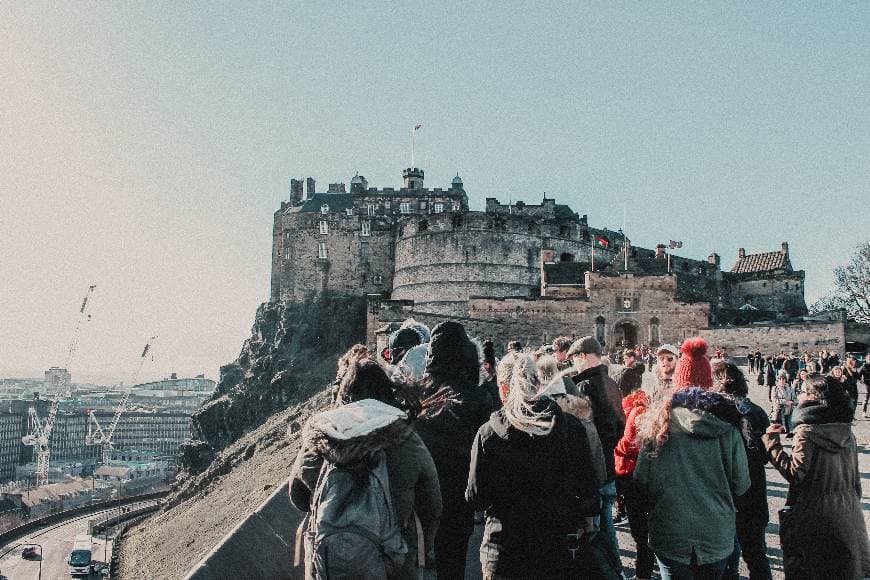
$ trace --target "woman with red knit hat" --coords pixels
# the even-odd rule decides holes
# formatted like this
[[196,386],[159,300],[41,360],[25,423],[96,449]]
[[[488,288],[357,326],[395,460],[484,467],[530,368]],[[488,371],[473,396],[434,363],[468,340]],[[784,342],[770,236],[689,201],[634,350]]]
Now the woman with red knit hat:
[[681,348],[683,356],[678,363],[674,378],[674,389],[665,393],[641,416],[640,427],[641,450],[635,470],[635,478],[647,494],[649,510],[649,544],[658,559],[663,580],[704,578],[719,579],[734,548],[736,507],[733,498],[746,492],[750,484],[746,453],[740,433],[731,421],[720,418],[722,408],[734,406],[723,395],[709,390],[713,383],[706,340],[696,337],[685,341]]
[[677,363],[673,379],[675,389],[682,389],[690,387],[699,387],[705,390],[711,389],[713,385],[713,379],[711,366],[707,357],[707,343],[702,337],[695,337],[684,341],[680,348],[683,354]]

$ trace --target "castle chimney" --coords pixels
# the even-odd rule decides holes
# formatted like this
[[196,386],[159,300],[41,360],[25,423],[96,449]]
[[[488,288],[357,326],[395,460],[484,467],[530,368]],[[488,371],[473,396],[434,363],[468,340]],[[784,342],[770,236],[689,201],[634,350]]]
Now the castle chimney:
[[422,190],[423,188],[424,170],[417,168],[408,168],[403,171],[404,189],[415,190]]
[[303,188],[303,184],[302,180],[292,179],[290,181],[290,201],[293,203],[300,203],[303,199],[304,195]]
[[716,253],[713,253],[708,256],[708,263],[717,267],[717,268],[720,267],[721,260],[720,256]]
[[327,193],[346,193],[346,188],[343,182],[337,183],[329,183]]
[[312,197],[315,193],[315,180],[309,176],[306,180],[306,187],[307,197]]
[[781,245],[781,253],[786,256],[788,256],[789,251],[788,247],[788,243],[784,241]]
[[655,250],[655,257],[656,259],[660,259],[664,258],[665,252],[665,245],[663,244],[657,244]]
[[738,251],[738,259],[742,259],[746,257],[746,253],[744,248],[739,248]]

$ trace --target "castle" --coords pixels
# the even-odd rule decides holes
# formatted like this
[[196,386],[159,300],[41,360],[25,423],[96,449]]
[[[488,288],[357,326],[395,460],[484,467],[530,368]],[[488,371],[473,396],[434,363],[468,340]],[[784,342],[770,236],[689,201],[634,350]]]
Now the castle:
[[331,183],[326,192],[317,192],[314,179],[290,181],[290,197],[274,214],[271,300],[301,301],[321,293],[369,296],[368,330],[371,346],[381,346],[395,322],[410,316],[431,324],[450,318],[463,321],[475,335],[542,343],[559,335],[595,335],[607,346],[679,342],[688,335],[706,334],[713,344],[734,350],[760,347],[766,350],[843,350],[846,343],[842,320],[808,318],[804,295],[804,272],[792,269],[787,242],[775,251],[751,255],[739,248],[736,264],[728,271],[722,271],[720,256],[712,252],[706,261],[669,255],[663,243],[652,250],[635,246],[621,233],[589,226],[587,217],[545,196],[539,206],[518,202],[506,205],[487,197],[484,211],[471,211],[462,179],[457,175],[448,188],[425,189],[423,169],[405,168],[402,188],[370,188],[364,176],[353,176],[348,192],[344,183]]

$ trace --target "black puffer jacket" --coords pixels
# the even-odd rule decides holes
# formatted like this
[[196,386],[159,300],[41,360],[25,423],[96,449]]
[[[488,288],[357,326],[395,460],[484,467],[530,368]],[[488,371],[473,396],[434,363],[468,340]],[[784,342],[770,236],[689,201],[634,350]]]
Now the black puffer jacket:
[[532,436],[511,426],[502,411],[495,412],[479,430],[474,441],[466,497],[477,510],[486,510],[486,524],[480,552],[484,570],[509,578],[565,578],[568,572],[568,555],[566,535],[577,531],[582,517],[596,515],[599,510],[599,483],[593,474],[589,445],[585,430],[578,419],[561,411],[558,405],[549,398],[541,398],[532,408],[537,412],[550,411],[555,417],[555,428],[547,436]]
[[607,373],[606,367],[599,365],[582,371],[573,378],[579,392],[589,398],[593,413],[593,420],[602,445],[609,480],[615,479],[614,450],[624,431],[624,422],[621,418],[621,403],[617,402],[620,407],[620,416],[615,410],[608,391],[615,391],[615,397],[619,399],[619,392],[615,382]]
[[424,375],[424,397],[440,394],[440,399],[447,399],[444,403],[424,410],[416,424],[417,431],[431,454],[437,468],[445,510],[451,512],[458,508],[468,509],[464,499],[464,493],[467,482],[472,443],[479,427],[486,422],[496,406],[486,389],[478,386],[479,366],[477,350],[468,338],[462,325],[449,321],[437,325],[433,330],[428,349],[426,371]]

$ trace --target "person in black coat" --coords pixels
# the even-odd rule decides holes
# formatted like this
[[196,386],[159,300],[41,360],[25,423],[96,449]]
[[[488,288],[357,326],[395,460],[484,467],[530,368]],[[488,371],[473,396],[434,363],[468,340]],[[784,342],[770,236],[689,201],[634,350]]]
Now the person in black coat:
[[748,567],[750,580],[768,580],[772,578],[770,566],[766,553],[765,532],[769,517],[767,501],[766,475],[765,466],[769,459],[762,438],[771,423],[766,412],[748,398],[748,384],[742,372],[732,363],[719,362],[713,364],[714,388],[725,395],[733,401],[739,414],[738,425],[746,449],[750,478],[750,489],[743,495],[735,498],[737,509],[736,520],[737,546],[727,565],[723,580],[735,580],[739,578],[739,561],[741,554]]
[[564,579],[573,576],[574,561],[568,535],[583,536],[581,522],[596,515],[599,509],[599,481],[595,478],[587,435],[582,423],[570,414],[563,413],[558,404],[548,397],[537,397],[541,384],[533,358],[525,355],[514,370],[505,407],[494,413],[478,431],[473,443],[466,497],[474,508],[485,511],[486,522],[480,554],[484,577]]
[[422,392],[423,410],[416,426],[436,465],[443,502],[442,518],[435,540],[435,553],[438,578],[451,580],[464,578],[468,540],[474,528],[474,510],[465,500],[472,444],[479,427],[486,422],[496,406],[486,389],[478,386],[480,363],[476,346],[470,341],[462,324],[446,320],[433,329],[427,352],[426,368],[422,380]]

